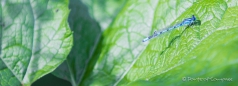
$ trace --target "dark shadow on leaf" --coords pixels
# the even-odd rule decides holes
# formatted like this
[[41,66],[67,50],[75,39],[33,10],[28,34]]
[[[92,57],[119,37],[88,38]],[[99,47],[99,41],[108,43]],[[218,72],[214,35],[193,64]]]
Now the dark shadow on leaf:
[[201,25],[201,21],[200,20],[196,20],[195,22],[190,25],[186,26],[186,27],[182,32],[180,35],[174,37],[169,43],[169,45],[159,54],[162,55],[168,48],[172,47],[171,46],[175,41],[176,40],[180,38],[189,27],[194,26]]
[[51,74],[48,74],[38,80],[31,85],[33,86],[70,86],[71,85],[70,82],[66,81],[56,77],[50,73]]
[[97,46],[94,54],[93,55],[91,60],[89,61],[88,66],[85,71],[85,73],[83,77],[82,78],[81,84],[80,82],[79,84],[80,86],[84,86],[86,84],[84,83],[82,82],[89,81],[91,80],[85,80],[88,79],[92,79],[87,77],[91,77],[90,76],[97,61],[101,53],[103,45],[103,41],[104,37],[102,35],[100,39],[100,40]]
[[[99,55],[97,56],[94,55],[95,51],[96,52],[101,52],[101,49],[98,44],[101,39],[102,41],[101,33],[102,35],[101,29],[99,25],[95,20],[91,18],[89,14],[88,9],[80,0],[70,0],[69,9],[71,10],[69,15],[68,20],[70,27],[73,32],[73,37],[74,43],[73,41],[73,46],[70,53],[67,58],[67,60],[56,69],[53,73],[56,76],[63,79],[70,81],[72,85],[77,85],[80,83],[86,72],[86,68],[91,68],[92,64],[96,64],[95,63],[97,60]],[[93,63],[91,64],[89,66],[89,63]]]
[[193,21],[195,22],[190,25],[191,26],[196,26],[201,25],[201,21],[199,20],[195,20],[197,21]]

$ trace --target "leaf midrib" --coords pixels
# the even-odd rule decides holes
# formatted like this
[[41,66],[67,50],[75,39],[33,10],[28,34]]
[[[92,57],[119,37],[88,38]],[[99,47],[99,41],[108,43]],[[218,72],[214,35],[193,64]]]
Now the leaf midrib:
[[[128,68],[122,75],[119,79],[120,80],[116,80],[116,82],[112,85],[114,86],[118,85],[120,82],[126,75],[133,66],[138,59],[139,57],[142,53],[138,53],[140,54],[136,55],[136,57],[134,61],[132,63]],[[155,21],[155,17],[156,11],[158,8],[159,1],[157,1],[157,4],[153,14],[153,18],[151,27],[149,28],[152,28]],[[148,45],[148,43],[144,48],[144,50],[143,48],[141,52],[143,52],[146,48]],[[126,3],[128,3],[127,1]],[[151,4],[150,3],[150,5],[151,5]],[[124,9],[125,9],[125,8],[124,7]],[[152,30],[151,31],[152,33]],[[130,43],[129,42],[129,44],[130,44]]]

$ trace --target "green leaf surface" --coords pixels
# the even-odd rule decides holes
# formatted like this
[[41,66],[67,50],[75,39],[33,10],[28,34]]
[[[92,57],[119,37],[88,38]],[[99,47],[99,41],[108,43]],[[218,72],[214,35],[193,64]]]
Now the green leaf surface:
[[69,9],[71,10],[69,16],[68,21],[71,29],[74,33],[73,37],[74,43],[74,44],[69,55],[68,54],[67,60],[56,69],[53,73],[56,76],[63,79],[70,81],[73,86],[74,86],[78,85],[81,81],[83,76],[84,76],[86,69],[88,66],[90,60],[95,60],[97,59],[93,59],[92,56],[99,41],[101,36],[101,30],[99,24],[93,19],[89,15],[87,7],[79,0],[70,0]]
[[7,67],[1,59],[0,62],[0,81],[1,79],[0,84],[2,86],[10,86],[11,85],[20,86],[20,84],[21,84],[11,71],[11,70],[7,68]]
[[[88,70],[83,79],[83,82],[79,85],[105,86],[110,85],[123,85],[121,86],[129,85],[133,86],[142,85],[193,85],[199,84],[200,85],[206,84],[215,85],[234,85],[238,83],[234,80],[238,79],[236,75],[238,66],[237,67],[238,59],[237,57],[238,49],[237,45],[238,41],[238,20],[237,22],[238,14],[238,1],[232,0],[187,0],[129,0],[122,9],[115,19],[112,24],[103,34],[104,39],[101,41],[100,48],[98,48],[94,54],[95,56],[99,55],[99,57],[93,68],[93,69]],[[171,31],[165,33],[145,43],[140,41],[151,34],[156,30],[164,29],[164,28],[175,24],[182,21],[183,19],[191,17],[193,15],[195,15],[197,19],[201,21],[201,25],[196,25],[188,27],[183,26]],[[199,82],[195,80],[193,81],[183,81],[184,76],[187,80],[188,77],[199,78],[197,77],[204,78],[211,77],[220,79],[221,78],[232,78],[234,81],[215,81]]]
[[112,21],[116,16],[124,5],[126,1],[127,0],[81,0],[88,8],[90,16],[96,20],[97,21],[98,21],[102,29],[103,30],[107,29],[107,28],[110,24]]
[[51,72],[59,66],[66,58],[72,46],[72,33],[69,28],[67,21],[69,11],[68,6],[68,1],[62,0],[42,0],[38,1],[34,0],[1,0],[0,13],[1,11],[0,18],[0,22],[1,26],[0,31],[0,43],[1,47],[0,52],[0,84],[2,86],[10,86],[29,85],[41,77]]

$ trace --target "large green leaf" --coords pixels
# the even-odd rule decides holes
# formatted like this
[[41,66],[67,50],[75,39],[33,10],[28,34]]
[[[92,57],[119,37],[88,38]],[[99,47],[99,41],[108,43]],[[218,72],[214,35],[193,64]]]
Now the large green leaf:
[[[238,1],[232,0],[227,1],[219,0],[142,0],[128,0],[126,4],[113,22],[113,23],[103,34],[104,38],[94,54],[94,56],[100,55],[93,69],[89,69],[83,79],[83,82],[79,85],[91,85],[95,86],[116,85],[193,85],[197,84],[234,85],[238,83],[234,82],[237,78],[236,73],[238,72],[237,67],[238,59],[237,57],[238,49],[237,45],[238,41],[238,20],[237,22],[238,14]],[[201,21],[201,25],[188,27],[184,26],[178,28],[172,31],[163,34],[145,43],[141,42],[143,38],[153,34],[153,31],[175,24],[184,19],[192,16],[194,15]],[[209,77],[218,78],[232,78],[233,81],[215,81],[202,82],[194,81],[182,81],[183,77],[187,78],[189,77],[198,78],[196,77],[204,78]]]
[[1,47],[0,52],[1,56],[0,57],[0,86],[10,86],[29,85],[41,77],[51,72],[61,64],[66,58],[72,46],[72,33],[69,28],[67,21],[68,16],[69,12],[68,7],[68,1],[62,0],[41,0],[35,1],[37,0],[1,0],[0,13],[1,11],[0,18],[0,22],[1,26],[0,31],[0,43]]

